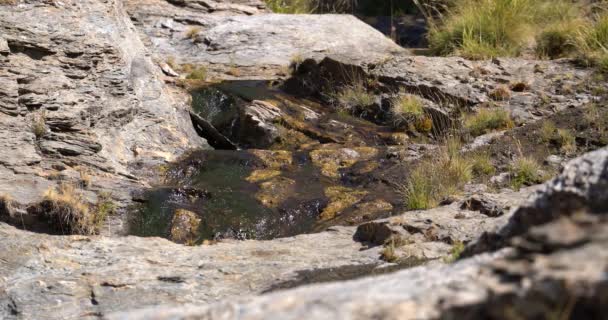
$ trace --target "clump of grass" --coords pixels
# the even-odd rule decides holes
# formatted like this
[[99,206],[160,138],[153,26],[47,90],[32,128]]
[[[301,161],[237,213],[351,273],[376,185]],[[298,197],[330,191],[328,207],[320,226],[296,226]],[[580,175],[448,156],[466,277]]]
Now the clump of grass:
[[575,152],[577,147],[574,134],[569,130],[565,129],[558,129],[557,132],[557,141],[560,147],[561,151],[567,154],[571,154]]
[[474,136],[478,136],[495,130],[508,129],[514,127],[514,124],[509,113],[505,110],[497,108],[490,109],[490,108],[479,109],[477,113],[466,116],[464,120],[464,127]]
[[97,233],[98,229],[97,221],[94,214],[73,185],[69,184],[61,184],[57,189],[53,188],[49,189],[45,194],[42,202],[41,202],[32,209],[37,213],[45,216],[53,228],[65,234],[79,234],[88,235]]
[[9,195],[5,194],[0,194],[0,218],[3,216],[11,216],[13,210],[14,202],[13,198]]
[[375,96],[367,91],[367,89],[362,82],[355,82],[354,84],[346,86],[335,96],[337,100],[341,106],[349,110],[358,107],[366,107],[372,105],[375,101]]
[[412,210],[428,209],[436,206],[445,198],[458,192],[467,183],[472,180],[472,173],[473,167],[471,161],[460,153],[461,145],[460,141],[456,138],[448,138],[445,144],[436,156],[422,160],[418,165],[411,173],[408,182],[402,189],[407,209]]
[[117,207],[112,198],[110,193],[105,192],[101,192],[98,196],[97,202],[95,206],[95,214],[93,218],[93,224],[97,230],[100,228],[108,216],[116,212]]
[[186,32],[186,38],[187,38],[194,41],[198,41],[198,38],[201,31],[201,28],[199,27],[189,27]]
[[407,94],[405,95],[399,96],[393,99],[391,105],[391,112],[395,117],[416,118],[420,117],[424,114],[423,103],[418,97],[414,95]]
[[394,98],[391,102],[391,108],[390,112],[392,116],[394,126],[399,127],[405,124],[410,124],[417,132],[430,132],[433,125],[432,118],[425,114],[422,101],[415,95],[406,94]]
[[486,175],[491,175],[495,173],[496,169],[488,152],[474,152],[470,157],[472,164],[472,171],[475,175],[479,176]]
[[90,186],[91,184],[92,178],[90,174],[87,169],[80,167],[79,167],[77,171],[79,172],[80,180],[80,182],[83,188],[86,188]]
[[587,24],[586,28],[581,28],[577,35],[576,42],[577,47],[581,61],[589,65],[597,66],[600,71],[604,72],[608,72],[608,13],[603,13],[596,16],[591,23]]
[[[429,36],[429,41],[432,52],[442,55],[457,54],[474,59],[484,59],[502,56],[516,56],[520,54],[532,44],[542,32],[557,25],[579,19],[582,15],[582,6],[567,0],[457,0],[447,11],[444,15],[440,15],[440,21],[432,21]],[[550,38],[548,34],[543,38]]]
[[386,244],[381,252],[381,259],[387,262],[395,262],[398,260],[398,256],[396,255],[394,242],[389,242],[391,243]]
[[40,112],[42,113],[36,115],[32,118],[32,122],[31,127],[32,127],[32,131],[37,139],[41,139],[45,135],[47,131],[46,124],[46,116],[44,112]]
[[539,130],[539,136],[541,140],[541,141],[546,143],[552,141],[557,131],[557,129],[556,124],[549,120],[545,120]]
[[186,78],[190,80],[205,80],[207,76],[207,70],[204,66],[200,66],[196,68],[195,68],[191,71],[190,72]]
[[510,168],[511,176],[511,185],[514,189],[518,190],[524,186],[529,186],[538,183],[542,182],[543,178],[541,172],[541,166],[534,158],[522,156],[516,159],[512,164]]
[[276,13],[291,14],[300,14],[311,13],[313,10],[310,0],[266,0],[266,4],[269,9]]
[[489,93],[489,97],[494,100],[497,101],[503,101],[507,100],[511,98],[511,93],[510,88],[504,85],[500,85],[494,89]]
[[452,247],[448,256],[444,258],[444,262],[449,263],[451,263],[457,260],[464,251],[466,247],[464,243],[460,241],[455,241]]

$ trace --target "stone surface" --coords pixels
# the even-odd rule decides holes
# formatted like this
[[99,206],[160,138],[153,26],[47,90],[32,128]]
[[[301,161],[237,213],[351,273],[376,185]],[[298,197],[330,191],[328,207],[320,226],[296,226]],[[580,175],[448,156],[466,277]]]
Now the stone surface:
[[196,233],[199,226],[201,222],[201,219],[197,217],[195,213],[181,209],[177,209],[174,215],[171,226],[170,235],[171,240],[177,243],[183,243],[194,242],[196,239]]
[[[146,174],[150,168],[174,159],[189,148],[206,145],[204,140],[198,137],[190,124],[185,97],[171,92],[159,79],[160,69],[153,64],[125,12],[121,1],[68,1],[59,2],[39,1],[28,1],[0,11],[0,130],[2,151],[0,157],[0,193],[10,196],[22,204],[30,204],[40,200],[45,191],[58,183],[54,177],[66,177],[68,182],[78,175],[77,166],[88,167],[92,178],[90,190],[83,190],[87,199],[94,201],[96,192],[105,190],[111,192],[115,201],[122,207],[131,204],[129,190],[143,187],[156,178]],[[36,137],[33,131],[36,118],[43,118],[44,136]],[[114,217],[113,233],[121,230],[120,217]]]
[[[402,265],[389,265],[380,259],[383,241],[382,228],[411,232],[412,242],[401,253],[417,259],[441,261],[450,251],[450,242],[458,240],[469,241],[484,232],[494,230],[505,223],[507,215],[495,218],[467,210],[461,212],[456,204],[449,207],[410,213],[358,227],[334,227],[320,233],[263,241],[221,241],[217,244],[188,247],[157,238],[117,237],[52,236],[28,232],[0,223],[0,239],[11,239],[0,243],[0,319],[29,319],[43,313],[49,319],[62,319],[72,317],[96,318],[114,312],[161,304],[175,304],[212,303],[221,299],[231,299],[310,283],[351,279],[408,267],[413,263],[406,259]],[[485,194],[489,198],[494,197],[498,203],[512,205],[524,196],[523,192],[493,195]],[[460,214],[459,220],[453,217]]]
[[[570,162],[559,177],[544,185],[531,200],[516,210],[507,229],[512,231],[515,223],[517,232],[507,232],[513,248],[460,260],[456,264],[418,267],[392,274],[344,282],[309,286],[260,296],[225,301],[205,306],[159,307],[139,311],[112,314],[107,319],[173,319],[177,318],[200,319],[294,319],[325,318],[356,319],[366,318],[383,319],[502,319],[524,318],[551,319],[557,315],[573,319],[604,319],[607,311],[608,283],[605,272],[608,265],[608,220],[606,216],[608,149],[605,148]],[[532,217],[522,220],[523,215]]]
[[[222,79],[249,78],[268,79],[288,75],[289,64],[308,58],[321,59],[330,54],[343,54],[353,61],[373,63],[387,59],[391,54],[405,51],[381,33],[351,15],[293,15],[267,14],[265,10],[259,8],[262,1],[222,2],[222,7],[217,9],[210,5],[195,6],[191,5],[185,7],[178,1],[164,1],[130,0],[126,2],[127,10],[134,19],[136,25],[148,39],[147,43],[157,52],[161,61],[171,57],[179,64],[204,65],[213,77]],[[195,35],[189,36],[189,32]]]

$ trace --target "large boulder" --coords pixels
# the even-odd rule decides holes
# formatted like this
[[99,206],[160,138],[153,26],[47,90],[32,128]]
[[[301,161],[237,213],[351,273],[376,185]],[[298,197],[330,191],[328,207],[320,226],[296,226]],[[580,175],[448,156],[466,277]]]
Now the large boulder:
[[[339,54],[353,61],[364,63],[376,63],[387,60],[393,53],[402,53],[406,51],[381,33],[353,16],[347,15],[303,15],[269,14],[253,1],[243,2],[244,6],[233,1],[223,2],[222,9],[216,9],[203,5],[196,9],[191,5],[184,7],[181,1],[171,1],[155,0],[151,2],[140,0],[127,0],[127,9],[142,33],[161,60],[170,60],[178,64],[190,64],[206,66],[211,77],[223,79],[245,78],[270,79],[288,75],[290,65],[299,63],[305,59],[310,58],[319,60],[328,55]],[[190,4],[199,1],[185,1]]]
[[[154,168],[163,163],[174,159],[189,148],[207,145],[193,130],[187,110],[187,95],[171,94],[159,78],[160,70],[149,57],[120,1],[69,1],[20,1],[19,5],[2,7],[0,14],[0,131],[2,152],[0,156],[0,193],[11,197],[16,202],[25,205],[39,201],[47,190],[56,186],[61,180],[80,185],[81,168],[86,168],[90,183],[82,191],[87,202],[95,202],[98,191],[107,190],[121,208],[131,204],[129,191],[144,187],[157,176]],[[113,218],[111,233],[121,232],[121,220],[119,216]]]

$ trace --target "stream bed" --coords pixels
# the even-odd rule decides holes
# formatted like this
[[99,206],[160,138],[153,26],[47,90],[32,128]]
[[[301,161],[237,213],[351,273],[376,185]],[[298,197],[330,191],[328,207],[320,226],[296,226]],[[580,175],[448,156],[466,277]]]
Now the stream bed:
[[194,151],[163,169],[164,183],[146,192],[141,205],[129,219],[130,234],[141,236],[158,236],[172,239],[176,213],[180,208],[195,213],[197,222],[192,226],[190,243],[227,238],[242,239],[269,239],[319,231],[336,224],[352,225],[390,215],[401,206],[402,199],[391,180],[400,178],[395,172],[407,172],[402,167],[402,158],[416,155],[416,151],[403,146],[390,146],[392,131],[387,127],[337,111],[316,101],[296,98],[286,94],[275,84],[263,81],[223,82],[191,91],[193,124],[200,135],[206,138],[215,149]]

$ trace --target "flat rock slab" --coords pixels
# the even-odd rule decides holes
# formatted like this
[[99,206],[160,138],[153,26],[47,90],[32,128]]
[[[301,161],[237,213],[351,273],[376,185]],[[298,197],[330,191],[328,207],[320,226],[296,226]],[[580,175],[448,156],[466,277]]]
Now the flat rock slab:
[[189,10],[176,6],[158,5],[156,9],[141,5],[137,0],[128,1],[128,11],[136,20],[136,24],[150,40],[146,43],[164,59],[174,60],[178,64],[190,64],[206,66],[213,78],[225,79],[244,78],[271,79],[280,74],[286,75],[289,71],[288,67],[292,62],[307,58],[321,59],[329,55],[339,54],[354,62],[377,63],[387,59],[393,54],[406,51],[379,32],[353,16],[347,15],[293,15],[260,13],[256,14],[241,12],[206,13]]

